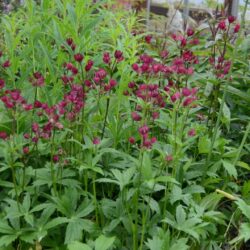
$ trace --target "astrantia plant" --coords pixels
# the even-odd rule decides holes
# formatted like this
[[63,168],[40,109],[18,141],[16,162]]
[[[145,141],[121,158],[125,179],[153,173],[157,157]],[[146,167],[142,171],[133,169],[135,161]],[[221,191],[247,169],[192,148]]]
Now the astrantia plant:
[[[172,34],[164,39],[154,34],[144,34],[134,13],[117,10],[110,11],[108,2],[68,1],[43,1],[39,4],[27,0],[24,7],[11,15],[2,17],[3,44],[0,55],[0,161],[0,185],[2,189],[0,207],[0,249],[94,249],[98,250],[113,249],[153,250],[164,249],[222,249],[229,247],[240,249],[241,244],[249,239],[247,204],[249,193],[249,182],[242,183],[249,168],[249,133],[250,125],[246,126],[247,114],[243,117],[234,112],[235,99],[240,90],[233,95],[229,94],[238,78],[238,53],[241,40],[240,26],[235,16],[209,22],[210,29],[203,32],[189,28],[184,34]],[[235,139],[230,133],[239,119],[244,134]],[[239,194],[247,200],[238,199]],[[231,45],[235,45],[235,52]]]

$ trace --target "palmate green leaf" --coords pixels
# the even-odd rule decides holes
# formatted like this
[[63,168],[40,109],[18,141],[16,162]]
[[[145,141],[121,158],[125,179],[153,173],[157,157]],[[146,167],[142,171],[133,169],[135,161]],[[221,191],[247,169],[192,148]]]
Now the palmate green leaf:
[[124,187],[129,184],[136,170],[134,167],[130,167],[132,168],[126,169],[126,170],[122,172],[116,169],[112,169],[111,171],[119,184],[120,188],[120,190],[123,190]]
[[76,240],[81,240],[83,227],[81,222],[78,220],[74,220],[70,222],[69,222],[66,229],[65,239],[64,243],[67,244],[68,244]]
[[223,159],[222,164],[223,166],[230,176],[234,176],[232,177],[237,178],[237,171],[235,167],[231,162],[224,160]]
[[50,221],[46,224],[45,224],[44,228],[45,230],[49,230],[50,229],[58,226],[59,225],[67,223],[69,220],[68,218],[64,217],[58,217],[56,218],[55,218]]
[[239,237],[244,239],[245,243],[246,242],[250,239],[250,223],[244,223],[242,224],[241,224],[239,232]]
[[96,225],[91,221],[90,220],[82,219],[74,217],[75,218],[71,218],[70,221],[67,226],[66,230],[65,239],[64,243],[67,244],[72,243],[70,242],[81,240],[83,231],[90,232],[88,233],[93,233],[96,229]]
[[176,179],[170,176],[169,176],[163,175],[165,176],[160,176],[155,178],[155,180],[156,182],[169,183],[177,184],[178,186],[179,183]]
[[240,90],[234,87],[230,86],[228,86],[227,91],[232,94],[237,96],[241,98],[239,99],[241,99],[249,103],[250,103],[250,97],[248,93],[247,95],[247,93]]
[[100,174],[103,175],[104,175],[104,173],[102,169],[102,168],[94,166],[82,165],[79,167],[79,170],[86,170],[87,169]]
[[200,137],[199,140],[198,145],[198,149],[200,154],[205,154],[209,153],[209,151],[211,146],[211,142],[209,138],[207,137],[209,136],[202,136],[204,137]]
[[40,230],[36,232],[29,232],[31,231],[24,232],[21,234],[20,239],[25,242],[32,244],[37,240],[41,240],[43,238],[47,235],[47,232],[43,230]]
[[183,197],[182,190],[179,186],[175,185],[174,185],[171,193],[170,200],[171,204],[172,204],[177,201],[182,199]]
[[224,103],[222,111],[223,115],[222,120],[222,123],[223,121],[226,125],[229,132],[230,128],[231,114],[231,113],[229,108],[226,103]]
[[248,163],[241,161],[239,161],[235,164],[238,166],[250,171],[250,167]]
[[121,219],[119,218],[117,219],[112,220],[112,221],[107,225],[103,228],[103,232],[106,233],[112,233],[113,230],[118,226],[121,221]]
[[28,212],[30,208],[30,202],[31,204],[30,198],[30,194],[27,192],[25,196],[22,204],[25,211],[26,212]]
[[9,225],[7,221],[2,220],[1,222],[0,220],[0,233],[5,234],[14,234],[15,230],[11,227]]
[[103,235],[101,235],[96,239],[95,244],[95,250],[108,250],[113,244],[116,238],[115,236],[111,237],[107,237]]
[[207,223],[202,224],[201,225],[202,221],[200,218],[196,217],[187,218],[187,215],[182,205],[179,205],[176,210],[176,215],[174,220],[174,217],[169,213],[168,213],[166,218],[162,221],[168,224],[172,227],[189,235],[196,239],[198,242],[200,238],[199,230],[199,226],[200,227],[207,225]]
[[236,203],[241,211],[247,218],[249,221],[250,219],[250,205],[247,205],[245,201],[241,199],[238,199],[236,202]]
[[15,185],[11,182],[0,180],[0,186],[9,188],[13,188],[14,186]]
[[214,210],[222,198],[223,196],[220,194],[213,192],[215,193],[212,193],[207,195],[201,200],[200,205],[204,210]]
[[120,183],[118,181],[108,178],[100,178],[96,180],[96,182],[103,183],[112,183],[117,185],[120,186]]
[[193,185],[189,186],[183,189],[183,193],[189,194],[200,193],[205,193],[205,190],[202,186],[198,185]]
[[80,218],[84,217],[88,215],[93,211],[94,211],[95,207],[93,201],[88,200],[90,199],[85,199],[80,205],[77,210],[76,212],[76,216],[79,218]]
[[157,236],[153,236],[153,238],[152,239],[148,239],[146,243],[146,246],[151,250],[163,250],[162,247],[163,247],[163,243],[164,241]]
[[92,250],[92,248],[91,248],[86,244],[76,241],[73,242],[69,244],[68,244],[67,248],[68,246],[68,250]]
[[169,250],[186,250],[190,249],[190,246],[187,245],[188,239],[186,238],[182,238],[178,239],[173,245],[172,244]]
[[104,148],[100,150],[98,155],[93,159],[93,165],[94,165],[99,161],[103,154],[109,153],[113,155],[115,157],[120,157],[127,160],[132,162],[136,164],[137,166],[139,163],[139,161],[135,158],[128,154],[112,148]]
[[182,226],[186,219],[186,214],[185,210],[184,210],[182,205],[179,205],[176,210],[176,220],[178,224]]
[[6,247],[16,240],[18,237],[17,235],[3,235],[5,236],[1,236],[0,239],[0,247]]

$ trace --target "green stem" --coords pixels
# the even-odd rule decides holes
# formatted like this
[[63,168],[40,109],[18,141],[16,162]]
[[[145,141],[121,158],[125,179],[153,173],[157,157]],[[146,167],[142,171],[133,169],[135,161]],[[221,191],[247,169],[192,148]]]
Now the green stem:
[[[84,114],[85,108],[84,110],[84,106],[83,104],[82,111],[82,116],[81,120],[82,126],[82,131],[80,133],[81,137],[80,141],[83,141],[84,125]],[[83,65],[81,63],[80,67],[81,71],[82,83],[83,92],[85,92],[84,79]]]
[[[142,230],[140,244],[139,250],[142,250],[143,248],[144,237],[145,235],[146,223],[147,221],[150,208],[150,205],[149,205],[151,198],[152,200],[153,192],[154,190],[156,185],[156,181],[155,181],[153,186],[151,190],[150,191],[150,195],[149,195],[147,204],[148,204],[145,215],[144,214],[143,212],[142,226]],[[164,163],[162,163],[159,174],[161,177],[162,172],[164,168]]]
[[250,121],[247,126],[246,130],[243,137],[239,148],[236,156],[233,162],[234,167],[235,166],[240,158],[240,156],[246,141],[249,133],[250,131]]
[[241,19],[241,29],[244,29],[245,27],[245,18],[248,6],[249,2],[249,0],[245,0],[244,10],[243,11]]
[[173,118],[173,122],[172,125],[173,123],[172,132],[174,140],[174,155],[176,154],[177,144],[177,140],[176,142],[177,138],[177,108],[178,107],[174,106]]
[[57,193],[56,186],[55,173],[53,160],[54,150],[54,142],[55,132],[53,129],[52,133],[51,148],[51,157],[50,161],[51,160],[50,164],[51,168],[51,179],[54,193],[56,194]]
[[98,210],[98,205],[96,195],[96,183],[95,181],[96,177],[96,173],[94,173],[92,181],[93,183],[93,193],[94,199],[95,209],[96,223],[99,227],[99,221],[98,217],[99,219]]
[[139,201],[140,191],[141,183],[142,173],[141,173],[143,161],[143,149],[140,150],[139,159],[139,170],[138,168],[139,176],[138,185],[136,191],[135,197],[134,199],[134,203],[135,207],[134,212],[135,225],[133,233],[133,250],[137,250],[138,248],[138,219],[139,205]]
[[110,100],[109,95],[107,101],[106,105],[105,116],[103,125],[101,139],[103,139],[106,125],[107,121],[108,112],[109,108]]
[[221,118],[223,113],[223,107],[225,102],[228,86],[228,82],[226,82],[226,86],[225,86],[221,103],[219,113],[217,117],[217,119],[213,133],[211,144],[208,155],[206,160],[205,167],[205,171],[203,173],[203,181],[207,172],[209,163],[211,159],[213,149],[216,139],[217,134],[219,129],[220,123]]
[[16,199],[17,204],[19,212],[20,212],[20,205],[18,193],[16,178],[15,170],[12,164],[11,168],[12,174],[12,179],[14,187]]

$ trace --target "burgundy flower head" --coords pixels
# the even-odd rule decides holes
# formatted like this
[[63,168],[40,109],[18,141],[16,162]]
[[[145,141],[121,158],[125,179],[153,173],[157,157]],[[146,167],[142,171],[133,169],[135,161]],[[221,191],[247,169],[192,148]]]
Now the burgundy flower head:
[[124,59],[123,54],[123,52],[119,50],[116,50],[114,54],[115,58],[118,62],[122,61]]
[[129,140],[130,145],[131,144],[135,144],[135,138],[134,137],[130,137]]
[[92,140],[92,141],[94,145],[99,145],[100,143],[100,139],[96,137]]
[[240,24],[236,24],[234,28],[234,32],[237,33],[239,32],[240,28]]
[[196,135],[196,130],[193,128],[188,131],[188,136],[192,137]]
[[103,55],[103,62],[106,64],[110,64],[111,62],[110,54],[107,52],[106,51]]
[[54,155],[53,158],[53,162],[56,163],[59,161],[59,155]]
[[90,71],[94,64],[95,63],[91,60],[88,60],[88,61],[85,67],[85,71],[88,71],[86,72]]
[[23,147],[23,152],[24,154],[28,154],[29,152],[29,148],[30,147],[27,146]]
[[132,119],[135,121],[140,121],[142,119],[140,115],[136,112],[132,112],[131,115]]
[[5,86],[5,81],[2,79],[0,79],[0,89],[4,88]]
[[6,60],[2,65],[3,68],[7,68],[11,66],[11,64],[9,60]]
[[8,137],[7,133],[4,131],[0,131],[0,139],[6,140]]
[[222,30],[226,30],[227,26],[226,28],[226,24],[225,20],[221,20],[218,25],[218,28]]
[[152,39],[152,36],[151,35],[147,35],[145,38],[146,43],[150,44]]
[[139,132],[142,136],[148,134],[149,130],[149,127],[146,125],[144,125],[138,129]]
[[228,22],[231,23],[233,23],[236,19],[236,17],[234,16],[229,16],[228,18]]
[[78,53],[74,55],[75,62],[76,61],[80,63],[83,61],[84,57],[81,53]]
[[187,36],[192,36],[194,34],[194,30],[190,28],[188,28],[187,31]]

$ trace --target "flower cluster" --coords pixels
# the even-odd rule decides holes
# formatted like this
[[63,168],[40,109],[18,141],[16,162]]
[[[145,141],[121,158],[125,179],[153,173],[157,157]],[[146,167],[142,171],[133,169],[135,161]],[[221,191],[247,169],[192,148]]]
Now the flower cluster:
[[144,126],[139,127],[138,131],[141,136],[142,140],[142,146],[146,148],[150,149],[155,142],[157,141],[156,137],[152,137],[150,138],[149,134],[150,130],[148,126],[146,125],[142,125]]
[[182,104],[185,107],[190,106],[197,98],[196,94],[198,90],[197,88],[189,88],[185,87],[180,90],[182,91],[178,91],[173,94],[170,98],[173,103],[180,99],[183,101]]

